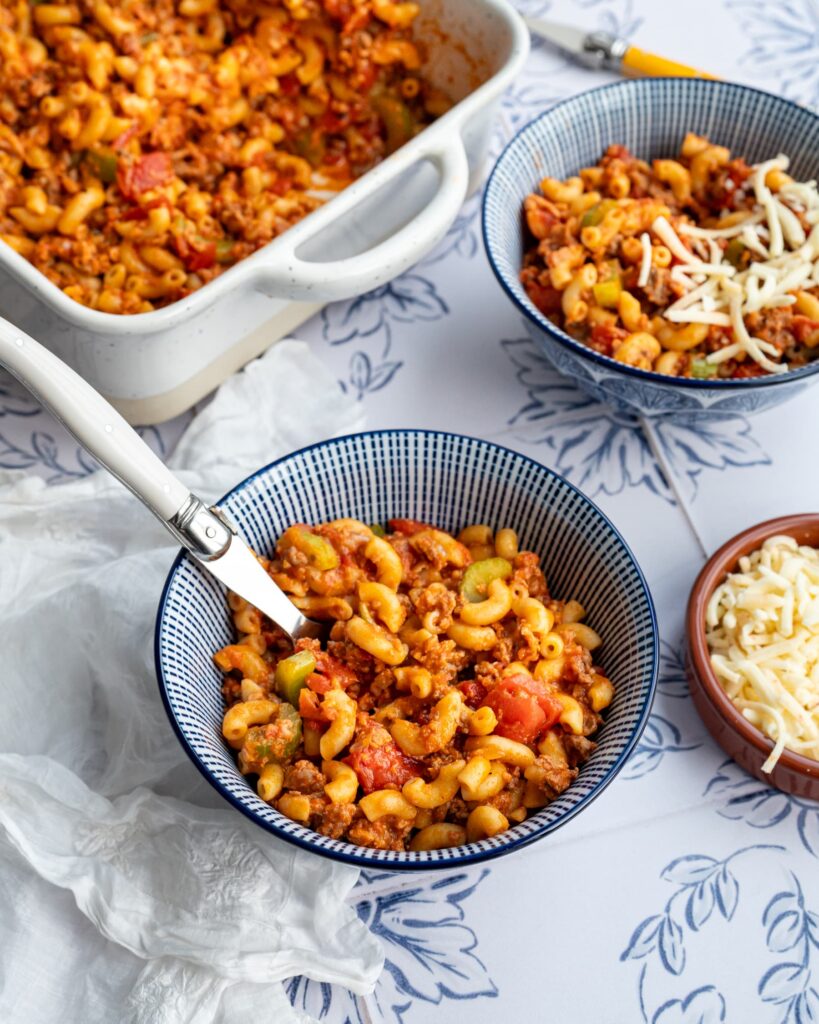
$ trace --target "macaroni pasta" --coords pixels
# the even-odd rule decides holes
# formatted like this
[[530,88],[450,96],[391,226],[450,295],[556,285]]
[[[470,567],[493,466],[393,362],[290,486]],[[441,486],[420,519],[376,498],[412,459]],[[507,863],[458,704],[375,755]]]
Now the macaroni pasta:
[[323,196],[340,189],[412,137],[447,104],[418,74],[423,56],[409,35],[418,5],[377,0],[76,0],[67,3],[6,0],[0,6],[0,240],[24,257],[75,301],[103,312],[129,314],[149,311],[185,297],[264,245],[320,205]]
[[326,650],[316,640],[299,640],[294,653],[282,633],[235,594],[228,599],[239,639],[213,656],[225,675],[223,736],[236,751],[241,772],[256,777],[256,792],[283,814],[326,835],[377,849],[427,850],[493,837],[548,803],[569,786],[596,745],[592,739],[615,690],[592,656],[603,640],[584,622],[586,611],[578,602],[553,599],[535,553],[520,550],[516,531],[472,523],[456,537],[422,522],[392,519],[387,530],[345,518],[313,527],[297,523],[281,535],[272,558],[261,562],[276,582],[303,601],[338,602],[311,605],[313,612],[334,622]]
[[819,355],[819,194],[814,183],[796,183],[785,172],[789,160],[783,156],[754,167],[705,138],[688,133],[677,159],[638,160],[622,145],[611,145],[598,164],[563,182],[547,177],[523,205],[531,242],[520,278],[532,303],[564,331],[593,350],[626,365],[673,376],[705,379],[754,377],[804,365]]

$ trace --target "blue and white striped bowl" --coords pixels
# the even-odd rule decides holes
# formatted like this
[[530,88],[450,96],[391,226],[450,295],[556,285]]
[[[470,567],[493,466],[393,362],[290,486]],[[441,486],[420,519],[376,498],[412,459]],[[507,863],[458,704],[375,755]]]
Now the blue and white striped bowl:
[[560,476],[520,454],[480,440],[444,433],[395,430],[354,435],[315,445],[277,461],[241,483],[220,502],[256,551],[271,552],[280,533],[293,522],[316,523],[347,515],[375,523],[394,517],[418,518],[454,531],[473,521],[517,528],[522,547],[541,553],[552,593],[577,599],[588,609],[588,620],[603,637],[602,663],[616,685],[616,696],[599,737],[599,746],[572,786],[552,804],[502,835],[463,847],[427,852],[374,851],[325,837],[287,819],[261,800],[239,771],[219,732],[224,710],[220,689],[223,678],[212,662],[212,653],[235,638],[222,587],[183,552],[171,569],[159,606],[155,643],[156,664],[162,700],[181,743],[200,771],[229,802],[264,828],[282,838],[320,854],[359,865],[403,869],[461,865],[497,856],[548,834],[581,811],[613,780],[635,745],[646,723],[656,682],[658,639],[652,599],[638,564],[618,532],[594,504]]
[[526,241],[522,213],[523,202],[545,175],[564,179],[597,162],[610,144],[621,143],[644,160],[675,155],[687,131],[705,135],[753,164],[783,152],[791,157],[791,174],[803,181],[819,175],[819,115],[780,97],[735,83],[687,78],[658,78],[625,81],[595,89],[557,104],[522,129],[501,154],[489,180],[483,202],[483,233],[486,250],[494,272],[510,299],[524,315],[527,330],[555,367],[599,400],[649,416],[748,413],[771,407],[789,398],[817,379],[819,362],[784,374],[730,381],[713,381],[675,378],[627,366],[591,350],[562,331],[532,304],[519,280]]

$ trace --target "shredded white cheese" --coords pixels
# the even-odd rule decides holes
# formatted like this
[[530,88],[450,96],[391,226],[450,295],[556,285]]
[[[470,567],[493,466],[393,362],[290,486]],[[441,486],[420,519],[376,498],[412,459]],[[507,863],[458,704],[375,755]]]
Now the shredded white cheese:
[[819,550],[799,545],[791,536],[774,536],[765,541],[760,549],[740,559],[739,571],[731,574],[712,594],[706,609],[706,637],[711,655],[711,664],[722,687],[746,719],[763,731],[775,744],[762,770],[771,772],[785,748],[819,760]]
[[[671,277],[686,292],[663,313],[673,323],[702,323],[733,328],[734,343],[707,356],[708,363],[717,364],[743,353],[772,374],[788,370],[776,349],[751,335],[743,321],[746,316],[759,310],[789,306],[797,300],[790,293],[819,285],[819,192],[816,181],[786,183],[775,195],[764,181],[771,169],[785,171],[790,163],[787,156],[781,155],[755,166],[748,182],[757,203],[742,221],[724,228],[707,229],[682,222],[675,228],[666,217],[657,217],[650,228],[680,262],[672,268]],[[717,240],[738,240],[753,253],[756,260],[740,273],[726,260]],[[642,236],[643,258],[638,285],[644,286],[646,245]],[[689,238],[696,252],[687,247],[680,236]],[[808,235],[803,224],[811,226]]]
[[648,284],[652,263],[652,251],[650,237],[646,231],[641,234],[640,240],[642,247],[642,253],[641,266],[638,278],[638,286],[643,288]]

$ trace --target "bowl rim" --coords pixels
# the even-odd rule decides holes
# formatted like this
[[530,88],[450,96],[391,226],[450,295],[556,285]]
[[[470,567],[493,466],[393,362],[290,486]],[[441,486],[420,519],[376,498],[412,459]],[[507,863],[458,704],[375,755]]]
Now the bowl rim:
[[512,838],[502,846],[470,851],[471,843],[455,848],[467,851],[439,860],[381,860],[371,855],[379,851],[357,852],[356,845],[342,840],[351,852],[316,847],[310,839],[283,831],[276,823],[263,820],[213,776],[183,732],[170,705],[160,651],[160,633],[170,588],[180,565],[191,557],[184,548],[179,551],[170,568],[161,593],[154,626],[154,663],[161,699],[171,725],[183,749],[200,773],[229,803],[257,825],[278,838],[317,855],[359,867],[392,871],[426,871],[461,867],[497,858],[529,845],[562,827],[599,796],[619,774],[642,736],[649,719],[655,698],[659,671],[659,632],[653,597],[642,569],[630,547],[606,514],[581,490],[556,471],[518,451],[485,439],[449,431],[415,428],[389,428],[349,433],[307,445],[270,462],[239,482],[214,503],[218,505],[250,486],[257,478],[289,460],[315,450],[361,437],[377,438],[410,435],[432,436],[474,442],[509,453],[559,480],[596,511],[622,547],[636,574],[645,596],[651,633],[651,659],[649,687],[639,718],[626,743],[601,781],[555,822],[545,824],[531,834]]
[[692,390],[720,392],[751,390],[804,379],[819,372],[819,358],[808,365],[787,372],[752,378],[707,380],[671,376],[630,366],[595,351],[569,335],[538,310],[530,300],[520,298],[508,284],[501,270],[489,237],[488,214],[488,201],[499,171],[525,134],[568,104],[607,92],[647,91],[654,87],[655,83],[674,82],[680,88],[691,88],[695,82],[699,87],[757,94],[797,110],[800,116],[819,119],[818,113],[787,98],[756,87],[729,81],[671,76],[654,76],[650,78],[627,79],[595,87],[564,98],[519,128],[497,158],[487,180],[481,203],[481,231],[486,255],[493,273],[506,295],[527,320],[549,335],[562,346],[612,372],[670,387]]
[[[689,668],[695,675],[703,695],[715,709],[726,724],[739,738],[767,759],[774,747],[774,742],[742,715],[720,684],[711,665],[705,633],[705,609],[714,590],[730,572],[734,571],[741,555],[757,549],[767,538],[780,534],[786,534],[801,527],[810,526],[819,531],[819,513],[801,513],[773,518],[749,527],[730,538],[710,557],[699,573],[692,587],[686,610],[685,623]],[[776,765],[815,780],[819,774],[819,761],[785,748]]]

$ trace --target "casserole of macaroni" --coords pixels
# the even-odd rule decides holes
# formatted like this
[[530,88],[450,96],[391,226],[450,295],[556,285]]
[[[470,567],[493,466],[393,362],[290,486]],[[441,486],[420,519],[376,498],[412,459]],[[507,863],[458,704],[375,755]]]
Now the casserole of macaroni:
[[150,311],[190,294],[273,239],[400,146],[449,105],[419,74],[423,56],[409,34],[419,6],[411,2],[332,0],[75,0],[65,3],[14,1],[0,5],[0,237],[75,301],[100,312],[130,314]]

